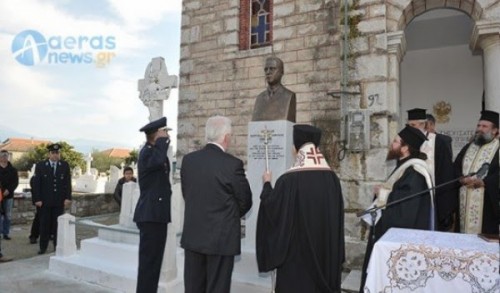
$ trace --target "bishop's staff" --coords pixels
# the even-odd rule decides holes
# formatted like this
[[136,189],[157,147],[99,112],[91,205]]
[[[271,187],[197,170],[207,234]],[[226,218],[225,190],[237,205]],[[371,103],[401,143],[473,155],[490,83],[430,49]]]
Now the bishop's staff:
[[[270,139],[271,141],[271,136],[274,131],[267,130],[267,126],[265,126],[263,131],[262,129],[261,134],[261,138],[263,139],[265,148],[266,171],[267,172],[269,172],[269,155],[268,150],[269,152],[268,146]],[[271,271],[271,283],[272,281],[271,289],[271,293],[275,293],[276,279],[276,270]]]
[[271,139],[271,134],[275,131],[269,131],[267,128],[267,126],[265,126],[264,130],[261,131],[261,136],[264,141],[265,151],[266,170],[266,172],[269,172],[269,161],[268,146],[269,142]]

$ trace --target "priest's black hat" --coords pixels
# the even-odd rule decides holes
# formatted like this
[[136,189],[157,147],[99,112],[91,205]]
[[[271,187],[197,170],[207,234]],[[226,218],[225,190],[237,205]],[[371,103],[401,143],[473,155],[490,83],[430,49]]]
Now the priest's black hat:
[[144,132],[146,133],[144,134],[150,134],[156,132],[158,129],[165,128],[167,124],[167,118],[165,117],[163,117],[156,120],[152,121],[141,128],[139,131]]
[[419,150],[421,146],[424,142],[427,139],[423,133],[423,132],[416,128],[406,125],[407,126],[398,133],[398,134],[405,143],[413,147],[414,149]]
[[426,109],[416,108],[406,111],[408,112],[408,120],[425,120],[427,119],[426,114]]
[[304,124],[296,124],[293,128],[293,142],[296,150],[299,150],[301,146],[307,143],[312,143],[316,146],[318,146],[320,142],[321,138],[321,130],[313,126]]
[[53,143],[55,144],[51,144],[47,146],[47,149],[51,152],[59,152],[61,149],[61,145],[57,143]]
[[483,110],[482,112],[481,110],[481,116],[479,120],[483,120],[491,122],[498,128],[499,124],[499,113],[494,111],[487,110]]

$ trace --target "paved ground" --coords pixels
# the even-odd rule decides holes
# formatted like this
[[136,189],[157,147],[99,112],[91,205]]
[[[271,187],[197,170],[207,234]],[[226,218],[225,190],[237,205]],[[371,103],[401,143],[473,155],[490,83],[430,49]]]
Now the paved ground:
[[[54,255],[53,248],[50,243],[48,253],[40,256],[37,253],[39,249],[38,244],[29,244],[29,237],[31,225],[17,225],[12,227],[11,231],[11,235],[12,240],[1,240],[2,250],[3,254],[7,257],[15,258],[12,262],[0,263],[0,293],[30,293],[34,292],[41,293],[116,293],[117,291],[98,286],[69,279],[48,271],[49,261],[50,256]],[[356,292],[359,285],[359,271],[347,277],[347,272],[342,275],[346,279],[342,292]],[[78,248],[81,240],[97,236],[97,229],[89,227],[77,225],[76,230],[77,244]],[[110,214],[94,219],[95,222],[110,225],[118,223],[118,214]]]
[[[98,286],[80,282],[70,279],[48,272],[49,258],[54,255],[51,243],[47,254],[40,256],[37,253],[39,249],[38,244],[29,244],[29,237],[31,225],[28,225],[16,225],[11,228],[11,235],[12,240],[1,240],[2,252],[5,257],[14,258],[13,262],[4,263],[0,263],[0,292],[11,293],[29,293],[33,292],[42,293],[105,293],[118,292]],[[94,228],[77,225],[76,231],[77,241],[79,247],[80,240],[97,236],[97,232]],[[109,225],[118,223],[118,214],[110,214],[95,220],[97,222]]]

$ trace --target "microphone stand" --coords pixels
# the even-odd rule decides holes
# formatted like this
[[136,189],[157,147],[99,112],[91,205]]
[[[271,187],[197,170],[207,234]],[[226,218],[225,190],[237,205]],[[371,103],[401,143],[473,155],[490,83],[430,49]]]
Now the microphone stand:
[[[426,193],[433,190],[437,189],[450,184],[456,182],[465,177],[473,176],[479,173],[482,169],[484,165],[477,172],[473,172],[461,177],[456,178],[452,180],[433,187],[427,189],[417,193],[385,204],[379,207],[377,206],[372,207],[357,213],[356,216],[361,217],[369,213],[371,217],[371,225],[370,229],[372,244],[375,240],[375,222],[377,214],[377,211],[386,208],[400,203],[411,199]],[[483,174],[478,177],[484,178]],[[487,167],[490,165],[486,166]]]

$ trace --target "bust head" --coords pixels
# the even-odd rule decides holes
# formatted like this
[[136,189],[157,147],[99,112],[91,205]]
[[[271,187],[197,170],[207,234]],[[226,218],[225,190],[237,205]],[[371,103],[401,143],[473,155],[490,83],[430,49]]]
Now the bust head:
[[267,83],[271,86],[281,83],[281,79],[284,73],[284,68],[282,60],[277,57],[270,57],[266,59],[264,70]]

